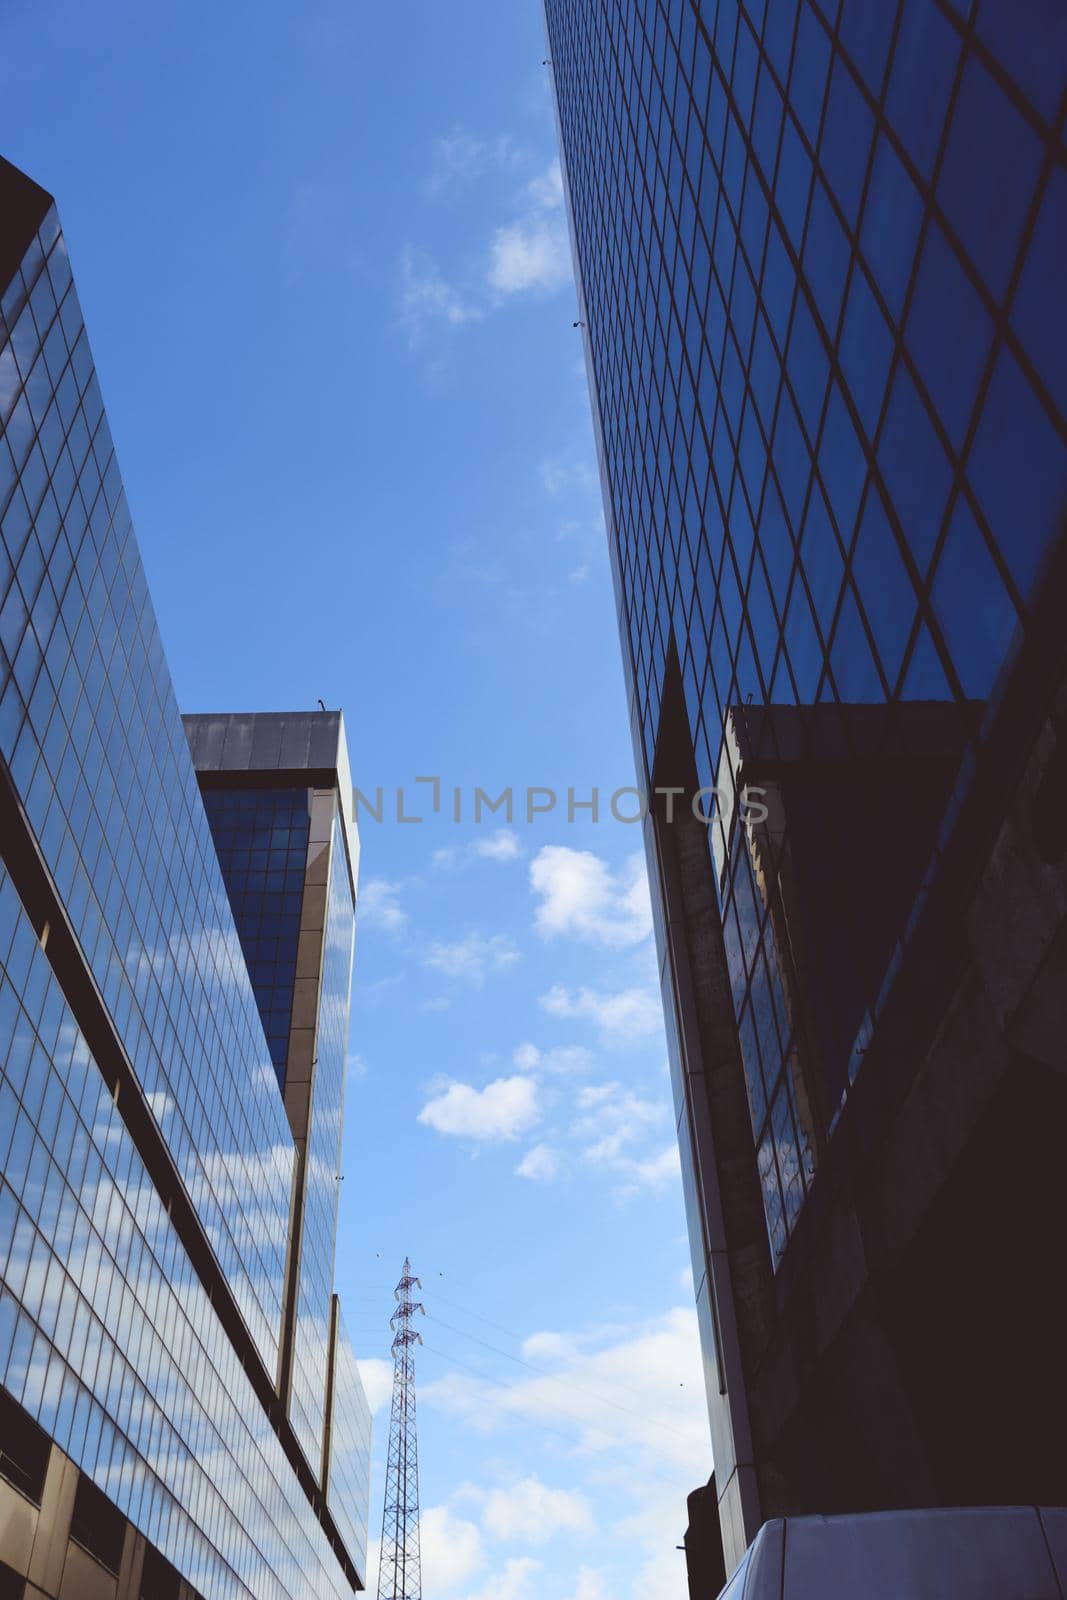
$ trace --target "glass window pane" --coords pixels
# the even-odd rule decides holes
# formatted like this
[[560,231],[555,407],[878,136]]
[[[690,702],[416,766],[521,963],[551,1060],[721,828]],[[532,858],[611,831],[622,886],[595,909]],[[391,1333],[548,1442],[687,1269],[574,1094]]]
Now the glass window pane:
[[1067,315],[1064,310],[1065,241],[1067,237],[1067,171],[1056,165],[1050,173],[1046,190],[1028,249],[1026,261],[1012,305],[1011,322],[1062,415],[1067,419]]
[[1044,555],[1054,541],[1067,501],[1067,449],[1012,354],[1002,349],[967,464],[967,472],[1002,555],[1025,600],[1031,593]]
[[923,210],[923,200],[890,142],[883,132],[878,139],[861,233],[861,248],[891,312],[899,320],[912,267]]
[[853,562],[853,571],[859,593],[863,596],[864,609],[890,689],[896,682],[917,611],[917,595],[880,497],[872,486],[865,506]]
[[926,570],[935,545],[951,482],[951,467],[915,385],[903,364],[899,364],[894,379],[889,405],[879,442],[878,461],[907,541],[921,573]]
[[928,0],[906,0],[895,47],[886,100],[886,113],[922,174],[929,179],[940,140],[960,52],[959,35],[937,6]]
[[1021,230],[1036,184],[1042,149],[1037,137],[982,65],[973,57],[967,61],[954,110],[950,133],[938,183],[938,200],[983,279],[998,299],[1004,295],[1016,257]]
[[1067,9],[1060,0],[980,0],[976,25],[978,34],[1012,75],[1045,118],[1051,120],[1057,113],[1063,91],[1063,64],[1067,56]]
[[977,293],[964,274],[941,229],[934,224],[928,233],[906,328],[907,345],[950,439],[958,450],[963,440],[992,336],[991,322]]
[[819,158],[833,191],[842,207],[849,226],[855,228],[873,132],[873,116],[856,83],[841,57],[837,56],[834,62]]
[[859,410],[868,438],[873,440],[885,393],[893,347],[893,335],[862,271],[858,266],[853,271],[840,341],[840,360],[853,397]]
[[966,697],[982,701],[989,697],[1012,640],[1017,620],[1015,609],[994,563],[985,540],[966,502],[961,499],[955,508],[946,542],[935,569],[931,599]]

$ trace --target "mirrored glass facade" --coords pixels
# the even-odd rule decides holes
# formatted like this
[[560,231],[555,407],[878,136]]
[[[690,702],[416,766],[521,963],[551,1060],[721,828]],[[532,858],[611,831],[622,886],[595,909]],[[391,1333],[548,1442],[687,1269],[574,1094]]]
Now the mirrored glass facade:
[[0,516],[0,644],[3,650],[0,751],[98,986],[261,1354],[269,1367],[277,1361],[293,1151],[279,1096],[265,1092],[273,1072],[187,750],[123,490],[62,236],[52,209],[2,297]]
[[986,711],[1021,643],[1067,490],[1062,296],[1054,263],[1067,235],[1067,178],[1060,111],[1067,22],[1058,6],[849,0],[706,0],[546,0],[547,15],[637,754],[651,778],[670,654],[676,652],[700,785],[719,789],[709,834],[773,1256],[780,1260],[850,1076],[854,1077],[906,916],[864,985],[852,1038],[833,1041],[839,1059],[804,1063],[796,998],[760,861],[733,802],[744,707],[819,707],[824,726],[836,717],[842,759],[868,755],[853,707],[887,706],[876,736],[887,756],[909,752],[913,701],[951,706],[959,727],[942,734],[968,779],[962,752],[981,739]]
[[328,858],[329,872],[319,1014],[310,1117],[306,1150],[306,1170],[290,1408],[294,1426],[310,1460],[322,1458],[328,1382],[327,1365],[339,1189],[341,1176],[341,1143],[346,1069],[350,987],[355,929],[354,906],[342,822],[335,816]]
[[309,832],[310,803],[308,790],[236,790],[214,789],[203,791],[203,799],[231,904],[241,944],[274,1067],[283,1088],[293,1001],[299,928]]
[[[1062,262],[1067,241],[1067,12],[1046,0],[543,0],[636,761],[653,803],[646,829],[724,1539],[735,1560],[764,1514],[991,1493],[967,1474],[976,1453],[1018,1463],[1007,1418],[1000,1447],[965,1448],[964,1402],[946,1415],[960,1368],[947,1355],[933,1384],[898,1304],[883,1286],[877,1314],[858,1309],[869,1280],[915,1246],[909,1282],[933,1293],[911,1230],[948,1175],[980,1116],[973,1039],[936,1063],[928,1045],[970,960],[976,969],[970,1015],[981,1016],[1007,1102],[1013,1056],[999,997],[1008,968],[1026,993],[1054,936],[1060,834],[1031,838],[1030,817],[1063,805],[1057,741],[1055,611],[1061,611],[1067,441]],[[1030,1162],[993,1159],[999,1210],[1029,1232],[1046,1201],[1017,1201]],[[1027,888],[1000,880],[959,924],[975,883],[1028,840]],[[853,1167],[905,1148],[911,1166],[869,1199]],[[893,1147],[889,1123],[923,1103],[904,1073],[928,1074],[930,1104]],[[1027,1051],[1052,1064],[1052,978],[1041,1031],[1027,1023]],[[899,1468],[876,1483],[858,1442],[863,1426]],[[1018,1098],[1055,1116],[1054,1083],[1036,1071]],[[961,1126],[931,1154],[930,1103]],[[684,817],[672,829],[658,788],[673,785]],[[971,1291],[962,1264],[942,1324]],[[997,926],[1012,926],[988,961],[974,955]],[[1007,772],[1026,773],[1032,799],[1012,798]],[[990,842],[1010,809],[1016,844]],[[867,1393],[885,1399],[878,1419],[862,1413]],[[969,1212],[988,1204],[976,1179]],[[833,1362],[825,1345],[858,1346]],[[697,835],[686,821],[699,789]],[[869,1347],[853,1332],[868,1315]]]
[[[305,1253],[307,1323],[302,1344],[309,1429],[289,1421],[279,1387],[292,1340],[291,1213],[303,1158],[279,1086],[295,1018],[299,933],[312,844],[310,780],[245,812],[245,796],[217,796],[211,832],[161,646],[58,222],[49,197],[4,162],[0,169],[0,713],[0,1386],[82,1475],[63,1536],[86,1562],[99,1557],[78,1533],[96,1487],[122,1516],[99,1549],[131,1550],[124,1525],[150,1543],[144,1566],[208,1599],[347,1595],[365,1570],[323,1497],[323,1433],[329,1400],[330,1302],[337,1177],[353,928],[353,890],[342,845],[340,890],[331,897],[321,1096],[332,1179],[303,1210],[316,1247]],[[0,1535],[2,1573],[11,1557],[6,1520]],[[339,716],[315,734],[337,745]],[[365,1522],[366,1506],[346,1508],[350,1528]]]
[[338,1309],[337,1313],[333,1367],[327,1496],[346,1542],[362,1571],[368,1536],[367,1517],[371,1440],[371,1416],[364,1391],[353,1346]]
[[0,1085],[0,1384],[204,1596],[246,1597],[342,1596],[351,1592],[331,1548],[171,1223],[6,872],[0,876],[0,1055],[4,1062]]

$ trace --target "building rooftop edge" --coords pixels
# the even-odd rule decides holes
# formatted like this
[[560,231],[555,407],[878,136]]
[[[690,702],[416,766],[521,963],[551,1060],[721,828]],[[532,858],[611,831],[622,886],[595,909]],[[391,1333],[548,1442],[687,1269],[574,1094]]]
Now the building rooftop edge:
[[296,711],[183,712],[182,720],[197,776],[216,783],[226,775],[247,782],[260,778],[265,782],[294,779],[303,771],[321,781],[326,773],[333,776],[338,792],[354,898],[357,886],[360,843],[354,812],[352,782],[343,712],[340,708]]

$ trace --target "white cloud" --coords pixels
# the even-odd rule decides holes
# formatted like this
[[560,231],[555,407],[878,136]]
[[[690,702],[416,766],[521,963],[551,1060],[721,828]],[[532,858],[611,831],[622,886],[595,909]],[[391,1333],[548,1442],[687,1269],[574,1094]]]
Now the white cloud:
[[390,932],[397,932],[407,922],[407,914],[399,902],[401,886],[381,878],[371,878],[361,883],[358,896],[357,913],[360,926],[380,927]]
[[513,1062],[520,1070],[529,1072],[538,1071],[551,1075],[576,1076],[588,1071],[595,1059],[591,1051],[581,1045],[561,1046],[543,1050],[527,1040],[514,1050]]
[[535,1476],[529,1476],[506,1488],[494,1489],[486,1497],[483,1513],[483,1525],[487,1533],[500,1540],[515,1543],[541,1543],[561,1532],[580,1532],[593,1526],[589,1505],[583,1494],[563,1489],[551,1489]]
[[[455,328],[480,320],[516,294],[547,295],[572,282],[572,266],[563,205],[563,185],[558,161],[554,160],[545,171],[526,182],[514,196],[512,220],[499,224],[490,235],[484,265],[475,277],[466,272],[462,286],[448,280],[431,258],[419,255],[408,245],[400,255],[400,321],[407,331],[409,346],[414,350],[431,323]],[[436,141],[429,190],[440,195],[454,193],[492,171],[513,172],[527,162],[527,154],[507,136],[485,141],[460,128]]]
[[686,1266],[680,1275],[680,1283],[682,1288],[692,1293],[694,1290],[694,1280],[692,1266]]
[[540,471],[543,486],[550,497],[557,498],[577,493],[590,497],[599,496],[599,484],[592,465],[587,459],[570,459],[563,457],[548,457],[541,462]]
[[455,1588],[478,1572],[485,1564],[484,1550],[480,1531],[476,1524],[455,1515],[447,1506],[431,1506],[422,1512],[420,1519],[420,1547],[423,1578],[429,1593]]
[[566,223],[563,214],[563,184],[558,160],[553,160],[545,172],[527,183],[519,198],[522,214],[514,221],[497,228],[491,240],[487,278],[490,288],[503,297],[526,292],[549,293],[572,281],[572,267]]
[[484,837],[479,837],[462,846],[443,847],[433,852],[432,861],[434,868],[440,870],[460,870],[482,860],[500,863],[506,863],[521,858],[523,850],[517,835],[511,829],[499,828]]
[[543,938],[567,935],[616,948],[643,942],[652,929],[651,908],[644,858],[640,853],[630,856],[617,874],[613,874],[604,860],[593,852],[561,846],[544,846],[530,864],[530,885],[538,900],[533,925]]
[[631,1147],[647,1137],[650,1130],[667,1119],[666,1101],[647,1099],[615,1082],[585,1087],[579,1094],[577,1103],[579,1112],[571,1130],[574,1137],[588,1141],[581,1154],[588,1164],[606,1170],[620,1179],[619,1196],[627,1196],[640,1189],[660,1190],[677,1178],[681,1169],[676,1140],[652,1154],[636,1155]]
[[358,1367],[366,1395],[372,1414],[376,1414],[391,1397],[393,1376],[393,1363],[377,1358],[365,1358],[358,1361]]
[[564,201],[564,190],[561,167],[558,158],[553,158],[546,170],[526,184],[524,199],[533,210],[548,211],[562,209]]
[[535,1181],[547,1182],[552,1180],[557,1176],[559,1168],[559,1160],[557,1152],[547,1145],[542,1143],[534,1146],[529,1150],[515,1168],[516,1175]]
[[536,1573],[540,1571],[541,1563],[529,1557],[507,1559],[502,1572],[492,1576],[487,1583],[474,1594],[467,1596],[465,1600],[526,1600],[530,1593],[530,1583]]
[[529,1077],[518,1075],[495,1080],[480,1091],[467,1084],[452,1082],[424,1105],[418,1116],[419,1121],[441,1133],[477,1140],[514,1140],[539,1120],[540,1110],[536,1082]]
[[495,831],[486,837],[475,840],[472,847],[473,854],[481,858],[501,862],[506,862],[516,859],[522,855],[522,849],[516,834],[506,828]]
[[580,1091],[577,1101],[579,1116],[571,1130],[577,1138],[594,1140],[584,1151],[585,1158],[593,1163],[607,1164],[616,1161],[624,1149],[643,1136],[648,1128],[662,1121],[667,1113],[665,1103],[644,1098],[616,1082],[588,1086]]
[[574,1360],[578,1352],[578,1344],[572,1336],[548,1331],[534,1333],[525,1339],[520,1348],[521,1358],[531,1363],[541,1365]]
[[[608,1593],[603,1572],[583,1565],[579,1569],[577,1586],[573,1600],[608,1600]],[[644,1595],[645,1590],[637,1591]]]
[[657,1154],[645,1159],[626,1161],[621,1169],[631,1177],[634,1187],[662,1188],[680,1178],[681,1169],[679,1149],[676,1142],[672,1142]]
[[[503,1381],[482,1380],[456,1371],[423,1387],[423,1399],[465,1419],[473,1427],[491,1434],[506,1426],[535,1422],[574,1435],[581,1450],[601,1463],[637,1473],[645,1485],[655,1469],[665,1469],[690,1486],[706,1480],[711,1468],[702,1366],[695,1309],[678,1307],[659,1319],[630,1327],[605,1330],[601,1336],[559,1334],[561,1359],[553,1375],[531,1375]],[[631,1452],[632,1467],[621,1458],[621,1451]],[[684,1520],[684,1501],[674,1514]]]
[[531,215],[500,227],[495,232],[490,243],[490,256],[487,277],[490,287],[500,295],[507,296],[530,291],[541,294],[551,293],[571,280],[571,262],[566,227],[562,217]]
[[556,985],[540,997],[539,1003],[549,1015],[562,1019],[584,1019],[593,1022],[608,1041],[644,1038],[658,1033],[662,1027],[662,1011],[660,999],[652,991],[642,988],[634,988],[613,992],[598,991],[585,987],[573,990],[561,985]]
[[506,970],[518,961],[520,955],[509,939],[502,935],[484,936],[473,933],[455,942],[432,942],[424,959],[425,965],[455,980],[468,982],[478,987],[483,986],[489,973]]
[[437,322],[454,327],[480,320],[485,314],[479,305],[465,297],[443,277],[434,263],[426,258],[417,258],[411,247],[405,247],[400,256],[400,320],[408,332],[409,345],[413,348],[419,343],[428,325]]
[[492,172],[514,170],[524,160],[524,152],[507,133],[491,139],[482,138],[457,125],[450,133],[437,139],[434,144],[431,172],[427,187],[431,193],[441,196],[455,194]]
[[599,481],[593,459],[568,455],[545,458],[541,463],[540,473],[542,484],[548,497],[566,507],[567,513],[557,526],[554,537],[556,543],[566,546],[572,553],[576,563],[568,573],[569,582],[582,582],[588,575],[595,557],[604,550],[604,523]]

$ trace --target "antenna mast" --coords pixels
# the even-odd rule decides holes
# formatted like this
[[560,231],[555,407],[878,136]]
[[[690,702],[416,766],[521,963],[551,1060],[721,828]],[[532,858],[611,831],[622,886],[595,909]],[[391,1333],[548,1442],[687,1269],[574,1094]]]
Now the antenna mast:
[[394,1372],[378,1584],[378,1600],[421,1600],[421,1574],[414,1345],[423,1341],[411,1324],[416,1313],[425,1314],[423,1305],[411,1297],[422,1285],[412,1273],[410,1260],[406,1257],[395,1293],[397,1304],[392,1317]]

